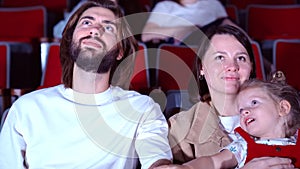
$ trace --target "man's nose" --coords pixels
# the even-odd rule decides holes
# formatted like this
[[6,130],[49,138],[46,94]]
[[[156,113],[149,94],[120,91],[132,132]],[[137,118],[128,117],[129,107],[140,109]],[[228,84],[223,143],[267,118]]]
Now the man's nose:
[[104,31],[104,27],[100,25],[95,26],[91,27],[90,31],[90,35],[93,36],[98,36],[99,37],[103,35]]

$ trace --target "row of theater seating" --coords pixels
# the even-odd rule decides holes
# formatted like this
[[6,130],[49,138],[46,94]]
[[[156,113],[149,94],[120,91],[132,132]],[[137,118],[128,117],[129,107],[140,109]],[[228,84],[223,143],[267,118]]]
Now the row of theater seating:
[[238,10],[245,10],[248,6],[252,4],[269,5],[289,5],[296,4],[300,1],[294,0],[221,0],[223,4],[228,5],[232,5],[236,6]]
[[[300,38],[300,32],[298,31],[300,27],[300,23],[297,22],[300,15],[300,5],[253,5],[247,5],[246,12],[245,25],[245,29],[249,35],[251,37],[255,40],[260,41],[268,39],[287,38]],[[49,9],[44,6],[33,6],[29,7],[10,8],[4,7],[0,8],[0,20],[8,26],[1,27],[0,36],[0,41],[4,40],[9,41],[19,41],[26,42],[31,41],[35,38],[35,41],[39,40],[48,36],[47,33],[47,18],[48,20],[47,11]],[[233,5],[228,5],[226,8],[230,16],[239,23],[239,10]]]
[[[158,70],[158,69],[162,70],[161,75],[164,72],[171,74],[176,81],[187,82],[189,78],[185,75],[192,73],[193,62],[194,62],[196,55],[196,48],[189,48],[185,46],[175,45],[162,44],[157,51],[158,53],[157,60],[153,60],[154,65],[147,64],[152,59],[148,57],[148,50],[157,50],[155,49],[147,49],[146,45],[142,43],[139,43],[139,47],[136,56],[137,54],[134,70],[131,88],[135,90],[140,91],[146,90],[152,87],[157,86],[163,86],[157,79],[155,84],[150,82],[150,72],[147,70],[153,69]],[[59,53],[60,51],[59,46],[59,42],[55,42],[51,43],[48,43],[45,52],[46,52],[45,59],[44,67],[43,75],[41,79],[41,86],[45,87],[49,87],[61,83],[61,70],[59,58]],[[1,68],[0,81],[1,79],[0,88],[10,88],[10,43],[0,42],[0,53],[1,58],[0,60]],[[180,89],[176,82],[169,85],[163,87],[164,91],[172,89]],[[180,87],[186,89],[187,85],[186,84]],[[161,79],[160,75],[155,78]],[[154,84],[154,86],[150,85]]]
[[71,0],[34,0],[1,0],[0,5],[2,7],[21,7],[36,6],[41,5],[46,7],[47,9],[51,11],[62,12],[69,6],[67,5],[71,5]]
[[[242,27],[246,30],[253,39],[259,41],[267,39],[284,38],[295,38],[295,36],[299,37],[299,22],[296,22],[299,17],[300,6],[293,0],[247,0],[243,1],[237,0],[227,0],[226,9],[230,17],[238,23],[245,22]],[[12,26],[2,27],[0,35],[1,39],[8,40],[13,40],[16,38],[23,41],[28,41],[28,38],[32,39],[35,38],[43,38],[49,36],[46,32],[50,32],[47,29],[49,25],[47,19],[49,19],[48,15],[49,9],[53,8],[49,4],[40,2],[37,0],[31,0],[35,2],[26,4],[42,4],[34,7],[32,6],[21,7],[17,2],[14,7],[7,2],[11,2],[8,0],[2,2],[8,3],[0,8],[0,20]],[[63,8],[67,6],[65,1],[64,3],[58,4],[58,8]],[[245,14],[244,18],[241,18],[241,13]],[[21,31],[17,28],[22,28],[22,31]],[[52,3],[55,4],[56,0]],[[30,22],[32,24],[26,24]],[[285,26],[290,25],[292,26]]]
[[[159,89],[168,96],[167,92],[174,91],[182,91],[186,92],[191,79],[192,79],[192,73],[197,49],[193,47],[165,44],[161,44],[158,49],[147,48],[144,43],[139,43],[134,69],[129,89],[138,91],[144,94],[150,94],[152,90]],[[274,70],[282,70],[286,75],[288,83],[292,85],[300,91],[300,82],[298,78],[300,59],[300,40],[295,40],[277,39],[274,44],[274,51],[273,60]],[[45,66],[42,76],[39,88],[54,86],[61,83],[61,72],[62,72],[59,58],[60,44],[58,42],[47,44]],[[2,94],[10,88],[9,84],[10,80],[10,54],[9,49],[10,45],[6,43],[0,43],[0,88],[6,90],[2,90]],[[257,42],[252,41],[252,47],[254,52],[256,68],[257,78],[265,80],[267,78],[264,67],[264,61],[260,46]],[[19,96],[22,92],[16,93],[16,90],[9,90],[10,93],[6,93],[6,95],[10,94]],[[150,56],[148,54],[150,50],[155,50],[157,53],[156,57]],[[180,103],[172,103],[172,105],[181,105],[185,101],[172,98]],[[9,106],[10,103],[6,103],[5,106]]]
[[[288,5],[266,5],[252,4],[248,5],[244,12],[245,12],[244,20],[245,24],[243,27],[250,37],[257,41],[270,40],[281,38],[289,39],[300,38],[300,32],[298,31],[300,28],[300,24],[298,21],[300,14],[300,4]],[[227,5],[226,9],[229,16],[238,23],[241,23],[240,14],[241,10],[238,10],[236,6],[232,5]]]
[[[260,43],[264,49],[264,41],[272,40],[281,38],[288,39],[300,39],[300,22],[296,22],[300,16],[300,5],[271,6],[253,5],[249,5],[247,15],[248,16],[246,30],[250,37]],[[45,7],[41,6],[34,6],[36,7],[16,8],[0,8],[0,20],[7,25],[0,28],[0,41],[28,43],[31,47],[25,47],[26,53],[30,53],[34,51],[39,51],[41,42],[49,41],[46,34],[47,30],[47,15]],[[234,17],[236,12],[228,12]],[[230,11],[230,7],[226,9]],[[235,18],[237,18],[236,14]]]

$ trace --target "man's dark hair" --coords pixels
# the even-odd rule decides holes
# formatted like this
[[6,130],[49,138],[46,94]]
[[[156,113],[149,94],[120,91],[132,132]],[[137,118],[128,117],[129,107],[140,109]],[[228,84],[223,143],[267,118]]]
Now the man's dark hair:
[[[115,3],[109,0],[89,0],[83,4],[70,18],[64,29],[61,42],[60,49],[60,59],[62,67],[62,81],[66,88],[72,88],[73,74],[74,62],[70,54],[70,50],[73,34],[76,26],[82,14],[88,9],[94,7],[100,7],[108,9],[113,12],[117,19],[119,18],[117,23],[118,35],[118,41],[117,46],[120,52],[123,56],[121,60],[117,60],[115,65],[111,68],[110,75],[109,84],[116,85],[125,88],[129,86],[131,75],[133,71],[135,56],[135,52],[137,49],[137,42],[133,36],[131,32],[130,28],[124,16],[121,8]],[[122,67],[118,67],[121,63]]]

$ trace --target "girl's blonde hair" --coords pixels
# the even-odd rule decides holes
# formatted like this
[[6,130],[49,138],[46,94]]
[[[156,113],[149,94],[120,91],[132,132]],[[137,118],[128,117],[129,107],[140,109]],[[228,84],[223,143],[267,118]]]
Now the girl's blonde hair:
[[280,71],[279,71],[275,73],[274,73],[273,77],[270,82],[269,80],[268,82],[255,79],[251,79],[244,82],[241,86],[239,90],[240,91],[242,91],[248,88],[260,88],[264,89],[273,100],[279,103],[281,100],[285,100],[289,102],[291,106],[290,112],[289,113],[287,117],[287,122],[285,128],[286,137],[289,137],[295,135],[296,131],[300,128],[300,96],[298,91],[297,90],[286,83],[284,74]]

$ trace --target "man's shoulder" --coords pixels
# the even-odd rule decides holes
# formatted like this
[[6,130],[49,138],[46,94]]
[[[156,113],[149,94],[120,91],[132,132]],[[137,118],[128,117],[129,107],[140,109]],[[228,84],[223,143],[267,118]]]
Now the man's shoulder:
[[19,98],[18,97],[17,101],[19,100],[23,102],[23,101],[28,100],[32,100],[39,99],[43,97],[45,97],[49,98],[53,96],[53,95],[57,95],[57,93],[59,93],[61,88],[63,88],[62,84],[57,86],[51,87],[39,89],[32,91],[23,95]]
[[114,97],[121,99],[126,99],[135,100],[144,101],[142,100],[149,102],[147,101],[152,101],[152,98],[146,95],[144,95],[136,91],[132,90],[126,90],[121,88],[117,86],[111,86],[112,93]]

